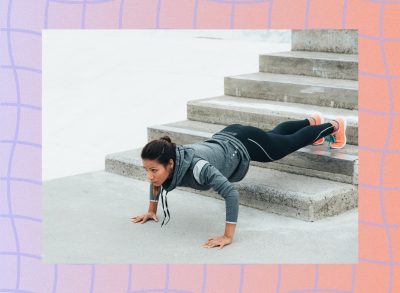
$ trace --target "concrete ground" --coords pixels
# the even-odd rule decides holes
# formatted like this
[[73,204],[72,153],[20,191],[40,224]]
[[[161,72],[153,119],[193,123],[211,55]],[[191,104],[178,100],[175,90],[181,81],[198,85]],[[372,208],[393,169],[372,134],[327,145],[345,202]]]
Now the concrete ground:
[[97,171],[43,182],[43,258],[46,263],[71,263],[75,264],[94,263],[227,263],[358,263],[358,213],[357,208],[337,216],[328,218],[315,222],[306,222],[246,207],[240,206],[239,218],[233,243],[220,250],[215,248],[209,249],[203,248],[202,244],[211,236],[220,236],[224,233],[225,219],[225,205],[224,201],[176,189],[168,194],[168,201],[171,219],[167,226],[160,228],[163,217],[161,202],[157,214],[160,222],[151,221],[144,224],[131,223],[131,218],[148,210],[148,183],[101,171]]

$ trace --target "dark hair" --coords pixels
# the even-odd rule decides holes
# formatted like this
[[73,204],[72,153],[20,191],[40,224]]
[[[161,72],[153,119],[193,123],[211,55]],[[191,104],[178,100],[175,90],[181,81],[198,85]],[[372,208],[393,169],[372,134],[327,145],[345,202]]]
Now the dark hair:
[[176,144],[172,142],[169,136],[164,136],[159,139],[154,140],[146,144],[142,150],[141,155],[141,159],[153,160],[157,160],[161,164],[166,166],[171,158],[175,164],[176,158]]

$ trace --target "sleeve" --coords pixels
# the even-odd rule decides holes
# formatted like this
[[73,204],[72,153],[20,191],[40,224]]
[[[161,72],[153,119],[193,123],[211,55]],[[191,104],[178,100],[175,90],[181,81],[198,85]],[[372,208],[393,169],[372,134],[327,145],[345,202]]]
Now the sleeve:
[[150,183],[149,193],[149,197],[150,201],[153,201],[158,202],[159,196],[160,196],[161,188],[157,195],[154,195],[153,192],[153,185],[154,184]]
[[228,180],[219,170],[204,160],[198,161],[193,170],[194,176],[197,182],[202,185],[210,186],[217,192],[225,199],[226,211],[226,222],[229,223],[236,224],[238,216],[239,204],[239,199],[240,195],[233,185]]

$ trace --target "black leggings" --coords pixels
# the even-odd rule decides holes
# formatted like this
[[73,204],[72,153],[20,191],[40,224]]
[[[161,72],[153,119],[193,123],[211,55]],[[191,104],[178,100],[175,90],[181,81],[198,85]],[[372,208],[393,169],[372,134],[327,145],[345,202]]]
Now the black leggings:
[[234,136],[242,142],[248,151],[252,161],[267,162],[278,160],[295,151],[303,147],[311,144],[320,138],[331,134],[334,130],[333,124],[327,123],[310,126],[309,119],[304,120],[288,121],[279,124],[272,130],[267,132],[256,127],[237,124],[232,124],[221,130]]

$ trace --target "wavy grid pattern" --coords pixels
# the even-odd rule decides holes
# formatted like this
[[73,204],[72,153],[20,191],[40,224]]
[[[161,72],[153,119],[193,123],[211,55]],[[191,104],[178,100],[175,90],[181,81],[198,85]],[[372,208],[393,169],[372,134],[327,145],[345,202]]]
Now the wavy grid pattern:
[[[400,184],[398,178],[398,166],[400,162],[400,33],[400,1],[389,0],[147,0],[0,0],[0,238],[0,292],[124,292],[128,293],[139,292],[297,292],[400,292],[400,215]],[[359,28],[359,118],[360,122],[359,141],[360,170],[359,201],[359,265],[124,265],[50,265],[41,263],[40,231],[42,220],[40,207],[41,179],[41,29],[81,29],[192,28],[238,29],[295,28]]]

